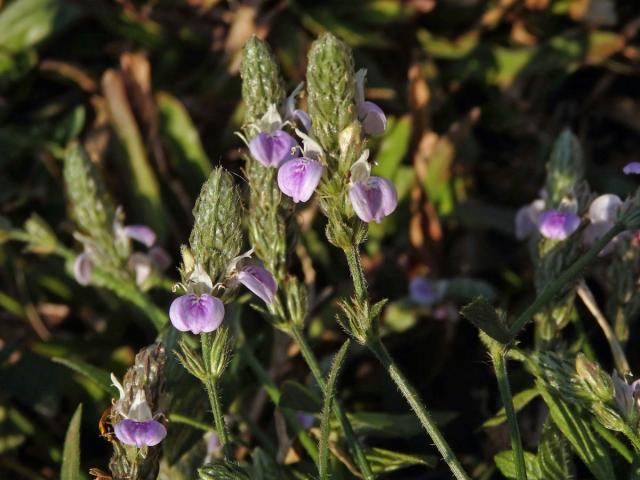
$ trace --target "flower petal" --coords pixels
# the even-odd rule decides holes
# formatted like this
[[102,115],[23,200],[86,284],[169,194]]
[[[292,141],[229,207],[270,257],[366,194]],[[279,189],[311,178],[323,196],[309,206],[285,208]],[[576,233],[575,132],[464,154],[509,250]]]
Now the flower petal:
[[386,117],[382,109],[376,104],[370,101],[366,101],[358,105],[358,118],[362,125],[363,132],[367,135],[373,136],[382,134],[386,129],[387,122]]
[[150,277],[153,271],[153,267],[152,260],[149,255],[139,252],[135,252],[130,256],[128,263],[129,268],[134,272],[136,283],[139,286],[143,285],[146,280]]
[[577,230],[580,224],[580,219],[576,214],[569,212],[564,212],[556,210],[550,210],[541,214],[538,223],[540,234],[547,238],[557,240],[564,240]]
[[125,419],[114,426],[114,432],[119,441],[124,444],[135,446],[139,448],[146,446],[154,446],[160,443],[166,436],[167,432],[165,427],[159,422],[155,420],[151,420],[142,422],[138,422],[130,419]]
[[237,275],[237,280],[260,298],[267,304],[272,304],[277,288],[276,281],[272,274],[267,270],[257,261],[247,261],[241,267]]
[[203,332],[211,332],[217,329],[221,324],[224,318],[225,309],[223,304],[219,299],[208,294],[196,295],[191,293],[176,298],[171,304],[169,313],[171,321],[175,328],[181,331],[190,331],[195,334]]
[[623,202],[617,195],[611,194],[605,194],[599,196],[593,200],[589,208],[588,215],[589,218],[592,223],[597,223],[604,222],[612,226],[615,221],[619,211],[623,204]]
[[149,227],[145,225],[128,225],[123,228],[122,231],[125,236],[129,238],[137,241],[143,244],[148,247],[150,247],[155,243],[156,239],[156,235],[154,231]]
[[321,179],[323,168],[319,162],[305,157],[301,157],[287,161],[281,166],[278,172],[278,186],[283,193],[292,198],[294,202],[306,202],[312,195]]
[[640,174],[640,162],[630,162],[623,168],[623,172],[626,174]]
[[292,114],[292,118],[303,127],[306,132],[310,131],[312,124],[311,118],[304,110],[300,109],[295,109]]
[[282,163],[292,158],[292,152],[298,145],[295,139],[285,131],[281,130],[277,130],[270,134],[262,132],[255,136],[249,143],[249,149],[252,156],[264,166],[277,168]]
[[393,185],[390,181],[381,177],[371,176],[366,181],[353,183],[349,191],[349,195],[354,211],[360,219],[366,222],[374,221],[380,223],[384,217],[392,213],[395,209],[397,205],[397,194]]
[[443,293],[441,288],[434,282],[426,278],[418,276],[413,278],[410,282],[409,289],[410,298],[414,302],[420,305],[429,306],[439,301],[442,297]]
[[172,260],[170,256],[165,249],[159,246],[154,246],[149,250],[148,254],[154,264],[162,271],[166,270],[171,264]]
[[75,280],[81,285],[85,286],[89,285],[91,279],[92,265],[89,255],[86,253],[82,253],[76,257],[73,267],[73,271]]
[[517,212],[515,218],[515,235],[518,240],[522,240],[528,237],[537,228],[538,218],[544,209],[545,201],[541,199],[536,199],[528,205],[521,207]]

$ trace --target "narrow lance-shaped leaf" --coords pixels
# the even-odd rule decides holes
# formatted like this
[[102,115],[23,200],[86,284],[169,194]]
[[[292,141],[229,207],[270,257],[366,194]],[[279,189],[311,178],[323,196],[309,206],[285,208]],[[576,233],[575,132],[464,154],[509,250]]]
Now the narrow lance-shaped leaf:
[[335,356],[329,375],[326,386],[323,407],[323,411],[321,423],[321,433],[319,447],[319,462],[318,466],[320,479],[324,480],[329,478],[328,467],[329,438],[330,430],[330,420],[333,408],[333,398],[335,394],[336,384],[339,372],[345,356],[350,344],[350,340],[347,340]]
[[80,431],[82,412],[82,403],[77,408],[69,424],[65,438],[60,476],[61,480],[81,480],[80,465]]

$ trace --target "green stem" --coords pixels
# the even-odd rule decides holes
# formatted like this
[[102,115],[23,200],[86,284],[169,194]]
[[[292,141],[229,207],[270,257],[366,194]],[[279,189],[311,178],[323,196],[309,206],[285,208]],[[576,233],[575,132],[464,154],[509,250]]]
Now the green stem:
[[[334,401],[334,410],[344,432],[347,442],[352,450],[353,455],[365,480],[373,480],[375,476],[360,444],[354,433],[353,428],[337,397]],[[306,339],[298,327],[292,326],[290,329],[291,334],[298,345],[303,356],[323,394],[326,395],[326,383],[318,362]]]
[[234,461],[233,451],[229,442],[228,433],[222,410],[217,379],[210,374],[211,370],[209,362],[210,357],[209,334],[204,333],[200,335],[203,362],[208,376],[204,382],[211,408],[215,427],[225,459],[230,462]]
[[518,318],[511,326],[508,331],[514,340],[520,331],[533,317],[541,308],[554,298],[560,290],[576,280],[580,275],[586,266],[592,262],[603,248],[617,235],[626,230],[625,224],[620,222],[615,225],[602,237],[583,255],[553,281],[548,284],[536,299]]
[[223,449],[225,460],[233,462],[234,460],[233,450],[230,443],[224,418],[221,407],[217,380],[213,379],[209,379],[207,382],[206,388],[212,410],[216,432],[218,435],[221,447]]
[[367,344],[369,348],[376,356],[409,404],[421,423],[423,427],[433,442],[457,480],[469,480],[470,477],[467,475],[453,451],[446,441],[439,429],[424,405],[421,401],[418,393],[397,366],[380,339],[376,338]]
[[368,296],[366,282],[360,260],[359,250],[357,245],[353,245],[351,248],[344,250],[345,256],[346,256],[353,283],[356,296],[361,302],[366,301]]
[[494,342],[490,348],[490,353],[493,363],[497,381],[503,404],[510,432],[511,443],[516,469],[516,480],[527,480],[525,461],[521,438],[512,398],[504,352],[501,345]]
[[[248,346],[244,344],[242,351],[248,364],[262,385],[265,391],[275,405],[278,406],[281,395],[280,391]],[[285,409],[281,410],[286,422],[289,426],[296,434],[301,444],[316,464],[318,461],[318,450],[316,444],[291,411]]]

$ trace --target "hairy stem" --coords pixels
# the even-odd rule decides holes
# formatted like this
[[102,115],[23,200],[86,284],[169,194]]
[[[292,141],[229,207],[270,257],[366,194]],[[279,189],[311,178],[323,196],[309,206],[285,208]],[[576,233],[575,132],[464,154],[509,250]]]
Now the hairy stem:
[[362,268],[358,246],[354,245],[349,249],[344,251],[348,264],[353,283],[356,296],[360,302],[366,301],[368,296],[366,282]]
[[226,461],[234,461],[233,451],[229,442],[228,433],[221,406],[218,384],[218,379],[211,374],[211,370],[209,362],[210,357],[209,334],[204,333],[200,335],[201,342],[202,356],[203,361],[207,375],[206,381],[204,382],[211,408],[215,427]]
[[398,367],[381,341],[377,338],[367,344],[370,350],[374,353],[409,404],[421,423],[426,432],[433,441],[436,447],[454,475],[457,480],[469,480],[470,477],[467,475],[453,451],[446,441],[430,414],[420,399],[417,391],[406,378]]
[[[337,397],[334,401],[334,409],[345,435],[348,444],[365,480],[373,480],[375,477],[358,439],[356,437],[351,424]],[[298,345],[305,360],[323,394],[326,394],[326,383],[317,360],[306,339],[298,327],[292,326],[290,330],[291,334]]]
[[606,338],[609,344],[616,367],[619,373],[624,377],[631,371],[623,349],[608,321],[598,306],[596,301],[592,293],[586,284],[583,279],[577,286],[577,293],[587,308],[596,319]]
[[548,284],[536,299],[517,319],[511,326],[508,331],[514,340],[520,331],[533,317],[541,308],[554,298],[557,293],[579,277],[584,269],[594,260],[602,249],[618,234],[626,230],[625,224],[620,222],[615,225],[602,237],[584,254],[579,258],[557,278]]
[[234,461],[233,451],[229,439],[226,425],[222,411],[219,394],[218,383],[216,379],[210,378],[207,382],[206,388],[212,410],[216,432],[218,435],[221,447],[223,451],[225,459],[228,461]]
[[516,476],[517,480],[527,480],[523,448],[516,415],[513,403],[506,365],[505,354],[501,345],[494,342],[490,348],[490,355],[493,363],[497,381],[505,412],[510,433],[510,437],[516,470]]

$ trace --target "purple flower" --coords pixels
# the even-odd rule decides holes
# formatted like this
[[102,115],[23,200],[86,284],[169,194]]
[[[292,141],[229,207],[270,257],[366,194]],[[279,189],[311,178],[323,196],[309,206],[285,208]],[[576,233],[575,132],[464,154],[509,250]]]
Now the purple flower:
[[276,130],[271,133],[262,132],[255,136],[249,143],[249,149],[252,156],[264,166],[276,168],[286,161],[293,157],[292,151],[298,147],[296,140],[289,134],[282,130]]
[[640,174],[640,162],[629,162],[623,169],[623,173],[627,174]]
[[199,295],[193,293],[189,293],[176,298],[171,304],[169,313],[170,319],[174,327],[181,331],[190,331],[195,334],[203,332],[211,332],[217,329],[221,324],[223,320],[225,312],[224,305],[218,298],[206,293]]
[[89,285],[91,277],[92,268],[92,264],[88,253],[84,252],[76,257],[74,262],[73,269],[74,277],[79,284],[85,286]]
[[574,213],[555,210],[548,210],[541,214],[538,221],[538,227],[539,231],[544,237],[555,240],[564,240],[577,230],[580,224],[580,218]]
[[160,443],[166,437],[167,431],[165,427],[159,422],[155,420],[137,421],[128,418],[121,421],[114,426],[114,432],[119,441],[124,444],[135,446],[139,448],[146,446],[154,446]]
[[[612,228],[622,207],[623,203],[621,199],[617,196],[612,194],[604,194],[594,199],[591,204],[587,215],[591,223],[586,228],[583,235],[583,240],[585,244],[592,245]],[[600,253],[601,256],[611,252],[619,236],[616,236]]]
[[153,265],[152,260],[149,255],[139,252],[135,252],[130,257],[128,263],[129,268],[134,272],[136,284],[140,286],[144,284],[147,279],[153,274]]
[[139,448],[147,446],[154,446],[161,442],[165,437],[167,433],[166,428],[153,417],[150,406],[147,402],[144,387],[140,387],[135,393],[135,397],[127,412],[123,410],[123,404],[125,397],[125,391],[122,385],[112,373],[111,378],[113,384],[118,390],[120,395],[119,398],[113,405],[114,410],[125,418],[114,425],[114,432],[119,441],[124,444],[135,446]]
[[171,258],[164,248],[158,246],[154,246],[149,250],[148,254],[152,261],[161,271],[166,270],[170,266],[172,262]]
[[386,117],[382,109],[376,104],[369,101],[365,101],[364,89],[364,85],[366,78],[367,69],[361,69],[356,74],[356,107],[358,119],[362,123],[363,132],[367,135],[377,135],[381,134],[385,131],[387,122]]
[[517,212],[515,218],[515,235],[518,240],[523,240],[532,234],[537,229],[538,221],[540,214],[544,211],[545,201],[542,199],[537,199],[529,204],[520,208]]
[[320,181],[322,175],[323,167],[318,161],[305,157],[300,157],[285,162],[280,168],[278,172],[278,185],[281,191],[286,195],[292,198],[295,203],[301,202],[306,202],[311,197]]
[[135,240],[143,244],[148,247],[152,247],[156,240],[156,235],[154,231],[150,228],[144,225],[129,225],[122,228],[122,234],[127,237],[131,239]]
[[370,101],[366,101],[357,105],[357,110],[358,118],[362,125],[363,132],[367,135],[371,135],[373,136],[382,134],[386,129],[387,122],[386,117],[382,109],[376,104]]
[[640,393],[640,380],[636,380],[631,384],[629,384],[616,373],[615,371],[612,376],[615,395],[615,401],[619,411],[627,419],[635,417],[638,408]]
[[266,303],[270,304],[273,302],[277,286],[276,280],[271,273],[262,266],[261,262],[254,260],[245,260],[240,263],[237,273],[237,280]]
[[296,97],[302,89],[305,83],[301,82],[286,99],[285,104],[285,112],[284,116],[285,120],[300,124],[307,133],[311,127],[311,120],[308,114],[304,110],[295,108],[295,101]]
[[390,215],[395,209],[397,205],[397,193],[392,183],[386,179],[370,175],[367,179],[353,183],[350,188],[349,195],[354,211],[361,220],[365,222],[369,222],[373,221],[380,223],[384,217]]
[[420,276],[416,276],[410,281],[409,290],[410,297],[412,301],[420,305],[429,306],[441,300],[443,295],[442,288],[434,282],[426,278]]
[[307,429],[311,428],[314,424],[316,420],[315,416],[309,413],[302,411],[296,411],[295,416],[298,421],[303,428]]

